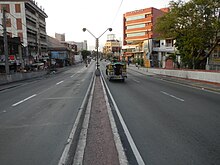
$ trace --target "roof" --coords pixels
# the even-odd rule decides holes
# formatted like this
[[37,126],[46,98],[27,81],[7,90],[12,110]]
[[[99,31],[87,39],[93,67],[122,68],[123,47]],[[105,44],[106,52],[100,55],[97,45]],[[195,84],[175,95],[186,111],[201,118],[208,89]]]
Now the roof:
[[106,65],[125,65],[125,62],[122,62],[118,61],[116,62],[112,62]]

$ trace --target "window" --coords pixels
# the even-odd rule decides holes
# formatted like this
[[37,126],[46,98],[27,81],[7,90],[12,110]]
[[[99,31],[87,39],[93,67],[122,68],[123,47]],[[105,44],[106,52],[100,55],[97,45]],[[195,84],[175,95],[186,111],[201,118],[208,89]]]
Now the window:
[[133,37],[140,36],[144,36],[145,34],[145,32],[139,32],[137,33],[131,33],[127,34],[127,37]]
[[130,29],[141,28],[145,27],[145,24],[139,24],[135,25],[127,26],[127,29]]
[[145,18],[145,15],[138,15],[134,16],[128,17],[127,16],[126,21],[136,20],[140,19]]
[[12,39],[12,33],[11,32],[7,32],[7,35],[11,37]]
[[8,4],[0,4],[0,9],[6,8],[4,9],[6,9],[6,12],[10,13],[10,5]]
[[23,40],[23,33],[21,32],[16,33],[18,34],[18,38],[19,36],[20,38],[21,43]]
[[166,47],[173,47],[173,40],[169,39],[167,40],[166,41]]
[[21,18],[17,18],[16,21],[17,26],[17,30],[22,30],[22,22]]
[[[11,20],[12,19],[8,18],[6,20],[6,27],[11,27]],[[3,23],[3,18],[2,20],[2,25]]]
[[6,27],[11,27],[11,20],[12,19],[8,18],[6,20]]
[[15,4],[15,12],[17,13],[21,13],[21,8],[20,4]]

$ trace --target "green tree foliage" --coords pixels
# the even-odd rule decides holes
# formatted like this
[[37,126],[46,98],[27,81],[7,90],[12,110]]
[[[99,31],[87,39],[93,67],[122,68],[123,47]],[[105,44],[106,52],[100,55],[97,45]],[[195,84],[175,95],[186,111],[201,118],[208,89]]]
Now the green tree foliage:
[[84,62],[85,61],[87,60],[87,56],[91,55],[91,52],[86,50],[82,50],[81,52],[82,56]]
[[155,30],[159,33],[161,38],[173,38],[177,40],[175,45],[178,49],[181,55],[182,63],[190,68],[204,68],[206,60],[220,41],[219,35],[220,33],[220,0],[189,0],[187,3],[181,0],[176,1],[170,1],[170,12],[159,18],[158,19],[156,24],[156,28]]

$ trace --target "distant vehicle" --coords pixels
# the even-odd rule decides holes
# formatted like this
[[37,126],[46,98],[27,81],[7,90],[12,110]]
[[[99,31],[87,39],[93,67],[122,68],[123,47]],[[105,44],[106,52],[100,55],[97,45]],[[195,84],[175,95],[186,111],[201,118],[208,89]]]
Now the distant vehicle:
[[107,79],[108,77],[109,81],[114,80],[120,80],[124,82],[125,80],[126,77],[127,79],[127,68],[126,63],[122,62],[112,62],[106,65],[106,71]]
[[39,70],[43,70],[44,68],[44,63],[35,63],[31,64],[31,70],[35,71]]

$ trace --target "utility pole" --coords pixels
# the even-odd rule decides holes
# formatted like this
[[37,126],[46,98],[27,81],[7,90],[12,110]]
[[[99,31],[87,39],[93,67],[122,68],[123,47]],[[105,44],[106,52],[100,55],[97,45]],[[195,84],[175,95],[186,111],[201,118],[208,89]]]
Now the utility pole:
[[3,28],[4,42],[4,48],[5,62],[5,67],[6,75],[9,75],[9,69],[8,54],[8,43],[7,36],[6,21],[6,10],[7,9],[3,8]]

